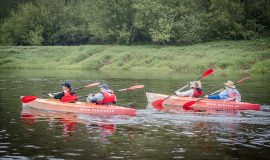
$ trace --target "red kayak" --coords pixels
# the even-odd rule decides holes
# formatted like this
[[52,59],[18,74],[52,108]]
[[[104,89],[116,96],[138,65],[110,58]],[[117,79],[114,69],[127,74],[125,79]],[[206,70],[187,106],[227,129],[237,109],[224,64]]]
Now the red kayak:
[[[254,104],[242,102],[229,101],[219,100],[205,99],[203,99],[199,101],[191,106],[190,107],[191,109],[198,110],[205,110],[209,109],[222,110],[260,110],[260,105],[258,104]],[[173,96],[168,99],[167,99],[161,104],[165,107],[168,106],[172,107],[173,106],[177,107],[181,107],[186,103],[192,101],[197,101],[198,99],[199,98],[185,97]],[[168,95],[152,93],[147,92],[146,95],[148,102],[152,104],[152,102],[168,97]]]
[[36,98],[36,99],[30,102],[24,103],[22,101],[23,106],[27,106],[33,108],[45,110],[56,111],[64,112],[79,113],[87,114],[102,115],[127,115],[132,116],[136,115],[136,109],[128,108],[119,106],[111,105],[98,105],[91,103],[85,102],[65,103],[58,101],[60,100],[52,99],[46,99]]

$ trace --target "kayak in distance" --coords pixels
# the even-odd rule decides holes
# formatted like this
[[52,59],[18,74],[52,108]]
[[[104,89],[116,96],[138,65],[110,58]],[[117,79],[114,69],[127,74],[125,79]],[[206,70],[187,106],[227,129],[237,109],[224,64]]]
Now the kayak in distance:
[[[215,109],[216,110],[260,110],[260,106],[259,104],[255,104],[243,102],[228,101],[220,100],[206,99],[187,97],[171,96],[171,97],[167,99],[162,102],[162,106],[157,106],[151,105],[156,108],[159,107],[159,109],[162,109],[162,107],[166,108],[166,106],[169,107],[183,107],[184,104],[189,102],[192,101],[199,101],[188,107],[188,109],[199,110]],[[151,104],[156,101],[165,99],[168,95],[153,93],[146,92],[146,96],[149,103],[150,104]]]
[[[33,108],[38,109],[53,111],[65,112],[76,113],[88,114],[99,115],[122,115],[135,116],[136,114],[136,109],[119,106],[111,105],[97,105],[93,103],[85,102],[65,103],[61,102],[57,99],[47,99],[37,98],[29,102],[22,102],[23,107],[29,107]],[[21,99],[23,98],[22,96]]]

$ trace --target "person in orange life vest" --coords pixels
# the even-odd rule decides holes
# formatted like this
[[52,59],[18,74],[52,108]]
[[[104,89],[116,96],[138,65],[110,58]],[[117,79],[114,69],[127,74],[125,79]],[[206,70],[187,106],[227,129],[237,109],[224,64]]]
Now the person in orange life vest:
[[48,95],[53,98],[56,99],[60,99],[60,101],[65,102],[73,102],[77,100],[78,100],[78,98],[76,94],[72,88],[71,87],[70,83],[66,82],[67,83],[62,84],[63,88],[63,90],[64,91],[60,92],[54,94],[50,93]]
[[176,95],[182,97],[200,97],[202,94],[202,86],[200,81],[193,81],[192,83],[191,81],[189,85],[190,89],[184,92],[176,91],[175,92]]
[[87,102],[95,103],[99,105],[114,104],[117,102],[116,96],[112,90],[110,90],[108,85],[107,84],[103,84],[99,86],[100,88],[100,92],[96,94],[93,94],[95,95],[89,94],[89,96],[87,98]]

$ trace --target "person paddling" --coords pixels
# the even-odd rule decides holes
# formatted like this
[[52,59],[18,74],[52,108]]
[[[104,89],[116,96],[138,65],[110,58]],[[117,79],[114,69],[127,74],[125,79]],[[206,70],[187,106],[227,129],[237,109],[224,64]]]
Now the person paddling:
[[237,91],[235,86],[233,82],[229,80],[225,83],[224,82],[225,88],[226,89],[222,91],[217,95],[213,95],[205,96],[209,99],[219,99],[227,101],[233,101],[240,102],[241,100],[241,96],[239,92]]
[[64,91],[60,92],[54,94],[50,93],[48,95],[53,98],[56,99],[60,99],[61,102],[67,102],[68,99],[68,102],[73,102],[77,100],[78,100],[78,98],[76,94],[72,88],[70,83],[68,82],[64,82],[66,83],[62,84],[63,88],[63,90]]
[[92,95],[94,94],[89,94],[87,98],[87,102],[95,103],[99,105],[103,105],[114,104],[117,102],[116,96],[112,90],[110,90],[108,85],[107,84],[103,84],[99,86],[100,88],[100,92],[96,94]]
[[177,96],[184,97],[200,97],[202,94],[202,86],[200,81],[193,81],[192,83],[191,81],[189,85],[190,89],[190,90],[183,92],[175,91],[175,93]]

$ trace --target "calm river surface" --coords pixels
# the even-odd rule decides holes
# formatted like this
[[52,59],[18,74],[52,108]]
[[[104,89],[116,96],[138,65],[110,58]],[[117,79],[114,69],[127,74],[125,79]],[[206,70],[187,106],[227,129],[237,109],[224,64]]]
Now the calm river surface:
[[[253,78],[238,85],[238,89],[242,95],[243,102],[258,103],[263,107],[260,111],[243,111],[234,113],[230,112],[222,113],[188,112],[174,113],[158,111],[148,107],[145,92],[151,92],[169,94],[183,86],[188,82],[199,77],[201,73],[195,74],[178,73],[168,74],[160,74],[102,73],[89,71],[19,70],[0,70],[0,159],[128,159],[151,159],[155,160],[172,159],[242,159],[249,160],[270,158],[270,75],[210,75],[202,80],[205,94],[221,88],[228,79],[236,81],[249,76]],[[100,116],[78,115],[67,113],[56,113],[26,108],[22,108],[20,101],[20,95],[34,95],[48,99],[47,93],[61,91],[60,84],[66,81],[70,81],[74,87],[80,87],[95,82],[104,82],[109,84],[111,88],[116,90],[139,84],[145,85],[144,89],[117,93],[118,105],[128,106],[137,109],[137,116],[132,117],[122,116],[104,117]],[[87,88],[76,92],[80,96],[84,96],[91,92],[97,92],[97,88]]]

